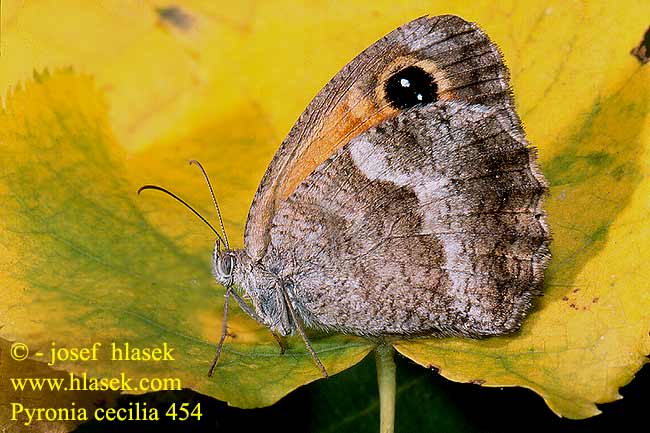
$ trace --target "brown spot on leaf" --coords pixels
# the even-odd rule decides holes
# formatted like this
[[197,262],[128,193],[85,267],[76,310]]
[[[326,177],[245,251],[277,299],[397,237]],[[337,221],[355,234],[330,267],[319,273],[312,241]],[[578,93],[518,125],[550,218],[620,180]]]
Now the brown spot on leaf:
[[576,293],[580,291],[580,290],[581,289],[577,288],[573,290],[572,293]]
[[571,303],[570,306],[572,308],[577,309],[575,303]]
[[592,299],[592,303],[597,303],[599,301],[599,297],[596,297]]
[[561,299],[564,301],[568,301],[569,298],[566,296],[565,296]]
[[164,23],[167,23],[179,29],[184,31],[188,31],[192,26],[195,19],[190,15],[177,6],[168,6],[170,7],[159,8],[155,9],[159,17]]
[[650,26],[646,31],[639,45],[635,47],[631,50],[631,54],[637,58],[640,62],[642,64],[648,63],[650,60]]

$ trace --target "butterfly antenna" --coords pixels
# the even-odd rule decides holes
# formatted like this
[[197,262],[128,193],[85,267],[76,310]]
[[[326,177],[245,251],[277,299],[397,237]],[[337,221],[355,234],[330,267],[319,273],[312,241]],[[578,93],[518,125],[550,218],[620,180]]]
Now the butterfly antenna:
[[172,197],[181,203],[193,212],[197,216],[215,233],[219,240],[227,244],[222,238],[215,228],[201,215],[191,206],[185,201],[170,191],[162,187],[155,185],[145,185],[138,189],[137,193],[140,194],[144,190],[148,190],[148,189],[160,191]]
[[223,236],[225,246],[226,250],[229,250],[229,245],[219,206],[214,193],[211,183],[207,174],[202,165],[198,161],[193,159],[189,161],[190,165],[194,164],[198,166],[202,173],[207,184],[216,210],[220,225]]

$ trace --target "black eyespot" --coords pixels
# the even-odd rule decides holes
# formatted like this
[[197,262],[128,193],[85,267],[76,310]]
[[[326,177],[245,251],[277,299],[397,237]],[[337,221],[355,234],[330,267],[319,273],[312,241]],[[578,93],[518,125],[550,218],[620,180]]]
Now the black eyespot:
[[398,109],[405,109],[420,104],[425,104],[433,102],[437,100],[438,87],[432,76],[421,68],[416,66],[409,66],[393,74],[385,83],[385,90],[386,96],[391,105]]

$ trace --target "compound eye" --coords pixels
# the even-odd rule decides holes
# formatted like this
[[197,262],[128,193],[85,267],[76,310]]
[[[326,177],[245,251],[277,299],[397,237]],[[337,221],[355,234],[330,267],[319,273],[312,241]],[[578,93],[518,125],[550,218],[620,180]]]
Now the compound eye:
[[225,255],[222,261],[222,268],[224,275],[229,276],[231,276],[233,271],[234,265],[234,258],[229,255]]

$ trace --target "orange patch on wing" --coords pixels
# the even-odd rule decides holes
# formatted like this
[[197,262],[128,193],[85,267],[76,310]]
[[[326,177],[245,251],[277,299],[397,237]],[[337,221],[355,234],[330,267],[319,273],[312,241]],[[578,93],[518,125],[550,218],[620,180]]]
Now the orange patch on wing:
[[283,201],[323,162],[353,138],[370,128],[397,114],[398,110],[385,103],[381,104],[375,98],[375,91],[364,95],[359,88],[352,88],[344,98],[330,112],[322,121],[320,126],[308,137],[301,153],[287,169],[287,174],[276,196],[278,202]]
[[396,59],[386,67],[379,77],[377,86],[365,93],[358,87],[351,88],[346,95],[330,112],[322,121],[320,126],[308,137],[300,155],[286,169],[286,176],[276,195],[276,205],[287,198],[318,166],[353,138],[370,128],[397,114],[399,110],[392,107],[386,102],[384,84],[389,77],[399,70],[409,66],[417,66],[428,72],[434,79],[438,87],[438,96],[440,100],[452,100],[454,96],[451,83],[433,61],[426,59],[420,59],[414,56],[404,56]]

